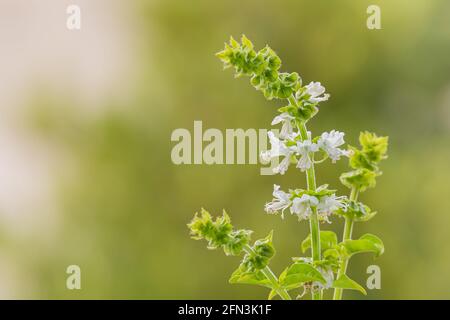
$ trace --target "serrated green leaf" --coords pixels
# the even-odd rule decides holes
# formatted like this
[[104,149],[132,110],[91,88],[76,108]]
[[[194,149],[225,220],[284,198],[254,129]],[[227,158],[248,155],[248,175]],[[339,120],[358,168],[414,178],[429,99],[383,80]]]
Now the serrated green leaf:
[[354,290],[360,291],[362,294],[367,295],[366,291],[363,287],[353,280],[348,277],[347,275],[343,274],[337,279],[333,281],[332,287],[335,288]]
[[[320,236],[321,250],[324,251],[333,248],[337,243],[337,235],[332,231],[320,231]],[[306,239],[302,242],[301,247],[303,253],[311,247],[311,234],[309,234]]]
[[376,236],[371,234],[365,234],[357,240],[346,240],[339,245],[344,248],[347,255],[351,256],[358,253],[370,252],[374,253],[376,258],[377,257],[384,253],[384,246],[382,240]]
[[286,268],[280,276],[279,281],[280,285],[287,290],[290,290],[299,287],[304,283],[308,282],[317,281],[325,284],[326,281],[321,273],[317,269],[310,265],[306,263],[293,263],[290,267]]

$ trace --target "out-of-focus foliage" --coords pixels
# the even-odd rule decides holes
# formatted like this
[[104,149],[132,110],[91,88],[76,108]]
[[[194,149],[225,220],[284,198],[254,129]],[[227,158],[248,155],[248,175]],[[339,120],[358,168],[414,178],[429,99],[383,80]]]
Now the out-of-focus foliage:
[[[17,241],[14,235],[1,235],[1,250],[7,250],[20,261],[23,274],[36,290],[22,293],[25,298],[266,298],[266,290],[249,286],[230,286],[227,280],[240,260],[236,257],[225,258],[218,250],[205,252],[203,244],[189,240],[186,225],[200,204],[215,212],[225,209],[233,214],[233,225],[238,229],[249,225],[260,236],[276,228],[273,241],[278,253],[271,267],[279,274],[292,256],[300,255],[300,243],[309,234],[305,225],[263,214],[263,205],[270,200],[273,182],[299,189],[305,185],[303,175],[260,176],[259,165],[173,165],[170,158],[172,129],[181,128],[192,130],[193,120],[202,120],[205,128],[267,128],[279,105],[276,100],[269,103],[259,94],[224,73],[214,54],[228,35],[247,34],[259,48],[268,43],[282,56],[285,70],[300,70],[305,83],[319,78],[333,97],[321,107],[321,122],[309,121],[312,132],[335,129],[346,132],[346,141],[356,146],[359,132],[366,129],[389,137],[390,159],[383,164],[383,175],[377,178],[377,188],[364,193],[364,203],[378,211],[368,228],[383,239],[387,251],[376,262],[366,255],[354,256],[348,275],[362,285],[367,280],[366,265],[377,264],[381,267],[382,290],[367,290],[367,298],[450,298],[450,251],[445,249],[450,240],[450,169],[450,2],[446,0],[417,1],[381,0],[382,30],[367,30],[366,9],[373,1],[282,0],[263,3],[257,0],[244,1],[178,0],[127,2],[135,8],[136,34],[142,45],[137,49],[138,65],[134,98],[126,106],[115,108],[119,101],[114,101],[104,114],[93,119],[77,116],[76,105],[71,113],[60,111],[59,105],[67,101],[30,105],[30,118],[38,136],[67,151],[73,161],[76,173],[61,179],[58,230],[51,245],[39,246],[39,241]],[[347,168],[345,163],[322,167],[317,183],[332,181],[331,187],[345,195],[348,191],[339,182],[339,174]],[[70,291],[65,288],[66,266],[77,263],[82,269],[82,291]],[[330,228],[340,233],[343,220],[335,217]],[[367,231],[362,223],[354,236],[356,240]],[[359,294],[348,291],[346,297],[360,298]]]

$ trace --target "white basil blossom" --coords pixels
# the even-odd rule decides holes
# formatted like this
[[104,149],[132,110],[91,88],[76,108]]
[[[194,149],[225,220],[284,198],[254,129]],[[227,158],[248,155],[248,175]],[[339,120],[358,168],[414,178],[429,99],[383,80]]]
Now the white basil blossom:
[[293,129],[292,122],[295,118],[288,113],[284,112],[274,118],[271,124],[271,125],[275,125],[281,123],[282,123],[282,125],[280,133],[280,137],[285,138],[291,136],[293,133]]
[[275,214],[279,212],[281,209],[281,217],[284,218],[284,210],[288,208],[291,205],[290,194],[285,192],[281,190],[279,185],[274,185],[274,189],[273,194],[274,199],[270,202],[265,205],[265,211],[270,214]]
[[346,197],[338,197],[334,194],[330,195],[321,197],[319,202],[317,206],[317,210],[320,217],[324,220],[328,222],[328,216],[329,216],[334,212],[340,209],[346,209],[346,206],[342,200]]
[[316,103],[328,100],[330,96],[329,94],[325,93],[325,87],[322,86],[320,82],[311,82],[305,87],[306,89],[305,91],[300,93],[298,92],[296,95],[297,99],[298,99],[305,94],[309,96],[308,100],[312,103]]
[[318,147],[326,152],[331,159],[334,164],[342,156],[349,156],[349,152],[338,147],[344,144],[344,133],[334,130],[330,132],[324,132],[320,137],[317,142]]
[[326,282],[327,283],[323,284],[322,283],[317,281],[312,283],[312,284],[320,289],[327,289],[331,288],[334,280],[334,276],[333,271],[329,268],[317,267],[317,268],[322,275]]
[[293,200],[291,208],[290,207],[291,214],[296,214],[300,220],[309,218],[312,212],[312,207],[314,207],[318,205],[319,201],[315,196],[311,196],[306,194],[304,194],[300,197],[298,197]]
[[289,166],[291,156],[294,152],[292,149],[286,146],[284,141],[278,139],[272,131],[268,131],[268,135],[271,146],[271,149],[267,151],[261,153],[261,158],[264,162],[268,162],[272,159],[280,156],[284,156],[284,159],[280,163],[280,164],[273,169],[273,172],[276,173],[284,174],[287,170]]
[[304,171],[312,167],[312,161],[310,157],[310,153],[317,152],[319,148],[317,144],[311,142],[311,140],[305,140],[303,141],[299,141],[297,142],[296,151],[300,156],[300,158],[298,162],[296,167]]

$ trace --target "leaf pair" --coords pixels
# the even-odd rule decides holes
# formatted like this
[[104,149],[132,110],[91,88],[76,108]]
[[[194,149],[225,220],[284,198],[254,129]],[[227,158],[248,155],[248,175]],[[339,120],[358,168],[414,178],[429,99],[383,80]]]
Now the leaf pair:
[[[308,264],[304,263],[295,263],[283,272],[280,277],[280,285],[288,290],[294,289],[299,287],[309,282],[318,282],[326,286],[327,281],[319,270]],[[365,295],[367,294],[364,288],[356,282],[344,274],[337,279],[332,282],[331,287],[333,288],[337,288],[355,290],[359,291]]]
[[[337,236],[334,232],[330,231],[320,231],[320,235],[321,251],[324,252],[334,249],[338,251],[340,255],[344,255],[345,257],[349,257],[355,254],[360,253],[370,252],[375,254],[375,257],[377,257],[384,253],[384,246],[382,240],[376,236],[372,234],[366,234],[355,240],[346,240],[338,244]],[[302,242],[301,246],[302,252],[306,252],[311,246],[311,234],[309,234],[307,238]]]

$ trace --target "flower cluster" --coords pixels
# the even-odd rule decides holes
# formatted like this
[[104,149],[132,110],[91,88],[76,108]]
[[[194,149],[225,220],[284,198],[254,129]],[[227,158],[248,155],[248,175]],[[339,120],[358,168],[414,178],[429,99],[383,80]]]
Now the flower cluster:
[[229,43],[225,43],[225,49],[216,55],[224,62],[224,68],[234,67],[236,72],[237,77],[244,75],[250,76],[252,85],[258,90],[262,91],[264,95],[267,99],[271,99],[276,98],[283,99],[287,98],[296,92],[301,87],[301,80],[297,72],[289,73],[278,72],[281,66],[281,60],[275,52],[271,48],[267,46],[258,51],[254,50],[253,45],[250,40],[242,35],[241,44],[231,37]]
[[249,242],[252,231],[243,229],[235,230],[228,215],[224,211],[222,216],[213,220],[210,214],[202,208],[200,217],[197,212],[192,220],[188,225],[189,230],[190,229],[192,238],[196,240],[204,239],[208,241],[208,249],[216,249],[222,247],[227,255],[239,255],[243,249]]
[[292,128],[292,119],[284,113],[274,118],[272,124],[283,123],[279,139],[272,130],[268,132],[269,141],[271,145],[271,149],[261,153],[261,159],[265,162],[269,162],[272,158],[284,157],[282,161],[273,169],[274,173],[284,174],[287,170],[291,162],[297,163],[296,167],[303,171],[310,169],[314,162],[314,153],[321,151],[325,156],[330,158],[334,164],[342,156],[349,156],[350,152],[340,148],[344,143],[344,133],[338,131],[324,132],[321,136],[312,140],[308,131],[308,137],[303,140],[298,132],[294,132]]
[[346,211],[346,197],[336,197],[335,190],[329,190],[327,185],[323,185],[319,187],[314,191],[301,189],[289,190],[289,192],[285,192],[281,190],[279,185],[274,185],[273,196],[273,200],[265,205],[265,211],[270,214],[277,214],[281,212],[281,217],[284,218],[284,211],[289,208],[291,214],[296,215],[301,220],[305,220],[309,219],[313,211],[317,212],[318,215],[321,220],[329,222],[328,217],[337,210]]

